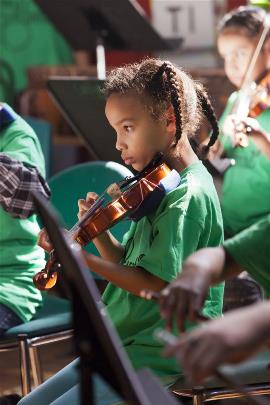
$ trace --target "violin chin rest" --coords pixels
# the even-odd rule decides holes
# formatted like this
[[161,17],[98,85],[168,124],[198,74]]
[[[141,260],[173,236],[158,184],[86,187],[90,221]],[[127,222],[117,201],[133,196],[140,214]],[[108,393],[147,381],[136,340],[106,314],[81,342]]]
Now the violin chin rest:
[[173,190],[178,187],[181,182],[181,178],[179,173],[173,169],[168,175],[161,180],[158,185],[141,203],[137,209],[132,212],[129,216],[130,219],[137,222],[142,218],[149,215],[156,210],[160,203],[167,193]]

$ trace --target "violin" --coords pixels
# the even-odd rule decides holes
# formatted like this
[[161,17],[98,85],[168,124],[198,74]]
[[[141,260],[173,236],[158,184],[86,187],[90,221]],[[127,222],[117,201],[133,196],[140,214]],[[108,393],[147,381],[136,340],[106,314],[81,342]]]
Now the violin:
[[248,114],[251,118],[255,118],[257,117],[264,111],[270,107],[270,70],[264,77],[257,85],[250,104],[249,110],[249,114]]
[[[232,111],[238,116],[243,119],[247,117],[255,118],[259,116],[263,111],[267,110],[270,106],[270,71],[268,71],[258,83],[252,82],[249,87],[240,91],[240,100],[238,103],[236,111]],[[234,138],[234,146],[247,147],[248,145],[248,136],[251,132],[251,128],[241,123],[236,126],[236,130]]]
[[[69,235],[73,241],[83,247],[95,238],[110,228],[123,219],[128,216],[132,219],[137,220],[146,215],[144,201],[147,201],[153,192],[160,188],[160,182],[173,172],[162,160],[162,154],[158,154],[158,156],[151,161],[143,171],[132,177],[129,177],[111,186],[100,196],[83,216],[72,228],[69,232]],[[54,250],[49,253],[49,258],[44,269],[38,273],[33,277],[33,281],[36,287],[40,290],[47,290],[54,287],[57,281],[57,275],[61,266],[57,261]],[[105,193],[109,193],[112,189],[118,191],[119,196],[103,206],[105,199]],[[155,202],[156,206],[160,201],[156,200]],[[179,182],[173,186],[178,186]],[[152,210],[156,207],[151,207]]]
[[[243,119],[247,117],[256,118],[262,113],[270,107],[270,71],[268,71],[259,83],[252,82],[248,87],[239,91],[240,94],[235,103],[231,111],[231,114],[235,114]],[[215,157],[206,162],[206,166],[213,174],[223,175],[227,169],[235,164],[234,159],[227,158],[222,156],[224,152],[223,146],[220,143],[218,150],[215,154]],[[244,148],[248,146],[248,137],[251,132],[251,128],[241,123],[235,127],[235,133],[233,137],[235,147],[239,146]]]

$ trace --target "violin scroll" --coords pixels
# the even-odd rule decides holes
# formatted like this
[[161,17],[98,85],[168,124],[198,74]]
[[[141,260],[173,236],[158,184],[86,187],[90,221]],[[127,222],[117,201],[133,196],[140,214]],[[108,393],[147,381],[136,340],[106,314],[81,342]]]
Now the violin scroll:
[[50,289],[54,287],[57,281],[58,276],[58,272],[61,266],[54,258],[51,258],[47,263],[45,269],[39,272],[33,277],[33,281],[36,288],[42,291],[45,291]]

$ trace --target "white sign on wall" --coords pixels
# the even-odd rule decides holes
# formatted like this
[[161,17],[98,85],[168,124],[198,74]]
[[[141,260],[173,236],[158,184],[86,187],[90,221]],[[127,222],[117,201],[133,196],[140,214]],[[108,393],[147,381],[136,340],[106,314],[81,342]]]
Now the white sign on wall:
[[183,46],[184,49],[201,48],[208,48],[214,46],[215,42],[215,20],[213,0],[152,0],[152,23],[159,33],[166,38],[171,38],[173,39],[181,37],[184,39]]

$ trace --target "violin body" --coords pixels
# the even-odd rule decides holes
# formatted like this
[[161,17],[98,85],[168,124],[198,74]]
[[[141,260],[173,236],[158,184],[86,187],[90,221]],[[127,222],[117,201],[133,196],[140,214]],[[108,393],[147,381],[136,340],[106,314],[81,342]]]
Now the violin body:
[[[165,163],[161,163],[134,184],[130,186],[117,198],[113,200],[103,207],[99,207],[85,222],[79,221],[80,226],[78,226],[72,236],[72,239],[78,243],[82,247],[86,245],[98,236],[113,226],[121,220],[130,215],[134,212],[139,209],[143,201],[159,186],[159,182],[168,175],[170,174],[171,170]],[[57,274],[61,266],[57,261],[55,257],[54,250],[49,254],[49,259],[44,270],[36,274],[33,279],[35,286],[41,290],[47,290],[53,287],[57,281]]]
[[256,87],[255,93],[250,104],[249,115],[250,117],[255,118],[261,114],[264,111],[270,107],[270,70],[266,75]]
[[256,84],[255,82],[250,83],[246,88],[239,90],[238,95],[232,108],[230,114],[234,114],[239,119],[239,123],[235,126],[235,130],[231,137],[233,146],[235,147],[239,146],[244,148],[248,146],[249,142],[248,138],[252,131],[252,130],[249,126],[245,124],[245,119],[248,117],[255,119],[266,110],[270,107],[270,70],[264,75],[263,79]]

